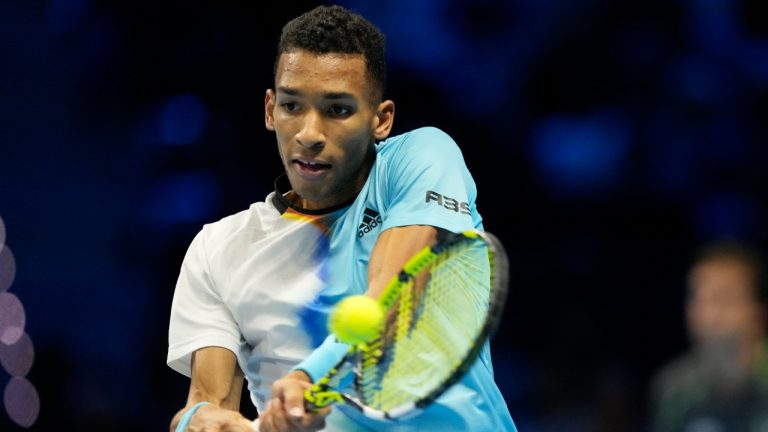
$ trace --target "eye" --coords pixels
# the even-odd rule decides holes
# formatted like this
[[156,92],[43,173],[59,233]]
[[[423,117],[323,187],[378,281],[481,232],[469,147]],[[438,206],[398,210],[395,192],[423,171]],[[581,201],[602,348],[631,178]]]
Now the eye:
[[337,117],[347,117],[352,114],[352,108],[348,106],[335,104],[330,106],[329,110],[328,110],[331,115]]
[[289,112],[293,112],[299,109],[299,107],[297,103],[293,102],[285,102],[281,104],[281,106],[285,111]]

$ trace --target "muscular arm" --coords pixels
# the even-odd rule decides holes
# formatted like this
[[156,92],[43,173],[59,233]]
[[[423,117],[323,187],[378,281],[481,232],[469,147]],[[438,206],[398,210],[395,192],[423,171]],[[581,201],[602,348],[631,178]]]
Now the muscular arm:
[[203,407],[197,412],[202,413],[218,409],[223,412],[214,415],[214,422],[231,422],[244,428],[250,426],[247,420],[239,414],[240,401],[244,377],[237,363],[235,355],[228,349],[217,347],[206,347],[194,352],[192,359],[191,383],[187,403],[185,407],[175,415],[171,423],[170,430],[174,431],[184,413],[194,404],[205,401],[211,404]]
[[435,241],[437,234],[437,230],[434,226],[422,225],[407,226],[390,228],[380,234],[371,254],[368,271],[368,287],[367,294],[375,298],[379,296],[391,278],[398,273],[409,258],[417,252]]

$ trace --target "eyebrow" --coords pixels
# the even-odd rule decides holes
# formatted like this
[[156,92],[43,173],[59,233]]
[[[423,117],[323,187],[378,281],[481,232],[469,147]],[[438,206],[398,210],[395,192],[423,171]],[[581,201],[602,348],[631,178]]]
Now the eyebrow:
[[[334,100],[343,99],[354,99],[354,95],[350,93],[346,92],[329,92],[321,94],[324,99]],[[277,87],[277,92],[282,93],[291,96],[303,96],[302,92],[296,89],[284,87]]]

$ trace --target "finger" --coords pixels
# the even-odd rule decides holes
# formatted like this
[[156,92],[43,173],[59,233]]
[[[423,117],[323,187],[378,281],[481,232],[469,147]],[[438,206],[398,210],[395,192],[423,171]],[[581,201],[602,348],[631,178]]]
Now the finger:
[[266,408],[264,412],[260,415],[259,420],[259,432],[273,432],[277,430],[274,424],[274,412],[272,408],[272,400],[269,400]]
[[272,432],[275,430],[271,420],[271,416],[269,415],[265,415],[260,417],[259,426],[259,432]]
[[272,399],[272,404],[273,424],[278,431],[289,431],[293,429],[286,415],[283,402],[279,399]]
[[309,411],[300,419],[294,420],[294,425],[295,425],[302,430],[314,431],[323,428],[325,424],[325,417],[331,412],[331,407],[327,407],[317,411],[313,412]]
[[293,385],[291,386],[286,386],[282,395],[282,399],[284,404],[284,408],[286,412],[291,420],[299,420],[303,418],[305,414],[304,386],[298,385]]

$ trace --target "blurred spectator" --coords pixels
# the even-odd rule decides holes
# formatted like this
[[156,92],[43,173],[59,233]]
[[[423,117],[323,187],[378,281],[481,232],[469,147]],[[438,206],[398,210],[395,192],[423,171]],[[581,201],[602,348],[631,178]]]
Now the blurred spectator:
[[688,276],[686,311],[687,328],[692,344],[688,352],[664,367],[653,379],[651,396],[654,432],[711,432],[768,431],[768,350],[765,343],[766,308],[763,263],[756,252],[743,245],[732,243],[719,243],[708,246],[694,261]]

